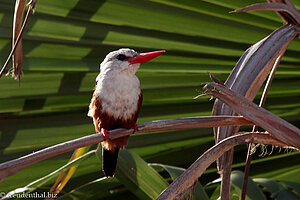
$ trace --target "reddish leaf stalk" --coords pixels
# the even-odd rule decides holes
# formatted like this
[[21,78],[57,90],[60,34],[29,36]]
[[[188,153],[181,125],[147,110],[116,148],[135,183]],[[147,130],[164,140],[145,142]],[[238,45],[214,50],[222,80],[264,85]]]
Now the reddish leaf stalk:
[[[253,144],[250,143],[248,146],[248,150],[247,154],[246,163],[244,171],[244,176],[242,190],[241,196],[241,200],[245,200],[246,198],[247,188],[249,175],[250,173],[251,162],[252,158],[252,154]],[[264,107],[266,101],[267,95],[269,91],[270,87],[275,75],[275,73],[280,62],[282,57],[283,53],[280,55],[279,55],[274,64],[267,81],[263,92],[260,101],[259,105],[260,107]],[[252,132],[256,132],[257,130],[257,126],[254,125],[253,128]]]
[[207,83],[205,87],[209,90],[210,94],[217,98],[224,103],[230,107],[234,112],[238,113],[251,121],[255,124],[260,126],[267,131],[274,137],[290,146],[300,149],[300,130],[295,126],[272,113],[260,107],[239,94],[238,94],[222,85],[214,83]]

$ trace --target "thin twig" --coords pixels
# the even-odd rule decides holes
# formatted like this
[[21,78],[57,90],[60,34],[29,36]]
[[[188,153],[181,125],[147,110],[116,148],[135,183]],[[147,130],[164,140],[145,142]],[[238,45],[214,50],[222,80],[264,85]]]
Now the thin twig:
[[[60,182],[64,176],[65,175],[65,171],[62,171],[52,187],[51,188],[49,192],[50,194],[54,194],[54,190],[55,190],[57,186]],[[46,200],[50,200],[54,198],[49,198],[51,197],[44,199]]]
[[247,191],[248,181],[250,170],[251,163],[252,159],[252,149],[253,143],[249,143],[251,144],[248,144],[248,149],[247,154],[245,167],[244,172],[243,185],[242,187],[241,200],[245,200]]
[[216,83],[218,83],[224,85],[225,85],[222,81],[216,78],[213,74],[209,72],[209,75],[211,79],[212,80]]
[[204,153],[184,172],[165,190],[161,194],[156,200],[171,200],[177,199],[186,191],[191,187],[195,180],[196,180],[200,177],[207,167],[217,159],[224,153],[235,146],[242,144],[252,143],[267,144],[272,144],[280,146],[285,146],[285,144],[277,140],[268,134],[260,133],[255,134],[251,133],[244,133],[242,134],[234,135],[227,138],[219,142],[209,149]]
[[34,12],[36,0],[33,0],[28,3],[29,7],[29,8],[26,15],[25,19],[19,34],[10,53],[7,59],[0,72],[0,79],[4,73],[5,69],[7,68],[8,64],[12,57],[22,37],[23,33],[28,21],[30,15]]
[[[86,136],[59,144],[43,149],[22,157],[0,164],[0,180],[2,180],[6,177],[14,174],[26,167],[38,162],[55,156],[63,153],[71,151],[78,148],[87,146],[98,143],[104,141],[104,137],[100,134],[94,134],[92,135]],[[241,125],[254,125],[243,117],[223,116],[210,116],[208,117],[195,117],[174,119],[168,120],[164,120],[142,123],[138,125],[139,129],[134,134],[143,133],[163,131],[185,129],[199,128],[212,127],[224,126]],[[114,139],[132,134],[134,129],[116,129],[108,132],[110,139]]]

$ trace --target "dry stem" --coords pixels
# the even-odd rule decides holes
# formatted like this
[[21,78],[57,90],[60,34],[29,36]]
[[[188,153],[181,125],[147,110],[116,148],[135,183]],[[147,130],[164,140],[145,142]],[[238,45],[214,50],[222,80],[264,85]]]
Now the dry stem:
[[179,199],[182,193],[187,191],[191,187],[195,180],[199,178],[209,165],[219,158],[225,152],[237,145],[250,143],[269,144],[280,146],[285,146],[287,145],[276,139],[271,136],[271,135],[263,133],[241,133],[243,134],[234,135],[227,138],[219,142],[209,149],[203,154],[179,177],[164,191],[161,194],[156,200],[170,200]]
[[8,65],[8,64],[16,50],[18,45],[21,40],[24,30],[28,21],[30,15],[34,12],[36,1],[37,0],[32,0],[27,4],[29,5],[29,9],[28,10],[22,26],[22,27],[16,40],[14,43],[13,47],[7,59],[0,72],[0,78],[1,78],[4,72]]
[[[63,153],[71,151],[78,148],[83,147],[102,142],[105,138],[100,134],[95,134],[69,141],[49,147],[25,156],[0,164],[0,180],[2,180],[6,177],[10,176],[16,173],[22,169],[35,163],[55,156]],[[209,117],[195,117],[185,118],[166,120],[155,121],[143,123],[138,125],[139,129],[135,134],[140,133],[145,133],[163,131],[185,129],[197,128],[214,127],[222,126],[243,125],[254,125],[243,117],[221,116],[211,116]],[[116,129],[109,132],[110,139],[114,139],[132,134],[134,129]]]

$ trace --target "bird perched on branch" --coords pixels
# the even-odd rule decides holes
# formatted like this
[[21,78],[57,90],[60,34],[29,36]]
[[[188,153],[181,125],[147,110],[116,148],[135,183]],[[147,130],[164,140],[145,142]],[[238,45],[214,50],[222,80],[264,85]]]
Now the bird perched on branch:
[[91,102],[89,108],[88,116],[92,117],[96,132],[103,134],[106,140],[102,142],[102,151],[103,169],[106,176],[111,177],[114,175],[116,168],[119,149],[127,145],[128,136],[110,140],[108,134],[108,130],[119,128],[124,128],[128,129],[133,128],[137,130],[136,122],[142,103],[142,93],[139,80],[135,74],[140,66],[140,64],[148,61],[156,57],[165,52],[166,51],[157,51],[139,54],[135,51],[131,49],[127,49],[123,48],[109,53],[101,64],[100,67],[100,72],[96,79],[96,84]]

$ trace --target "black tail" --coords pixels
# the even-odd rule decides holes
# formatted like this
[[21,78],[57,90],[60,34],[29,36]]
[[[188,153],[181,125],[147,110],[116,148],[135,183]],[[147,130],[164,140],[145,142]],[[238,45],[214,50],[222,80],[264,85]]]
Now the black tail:
[[117,161],[118,157],[119,149],[120,148],[116,147],[114,152],[106,149],[102,149],[102,161],[104,173],[106,177],[113,177],[116,169]]

